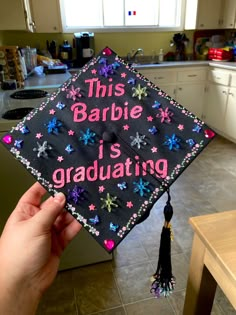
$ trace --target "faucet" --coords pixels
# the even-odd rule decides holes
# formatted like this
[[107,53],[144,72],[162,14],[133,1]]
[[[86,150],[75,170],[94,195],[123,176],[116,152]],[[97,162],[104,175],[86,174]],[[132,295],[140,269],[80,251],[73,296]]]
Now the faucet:
[[132,52],[127,54],[127,61],[131,61],[134,62],[136,61],[136,57],[138,54],[142,55],[144,54],[144,50],[142,48],[138,48],[135,52],[135,49],[132,49]]

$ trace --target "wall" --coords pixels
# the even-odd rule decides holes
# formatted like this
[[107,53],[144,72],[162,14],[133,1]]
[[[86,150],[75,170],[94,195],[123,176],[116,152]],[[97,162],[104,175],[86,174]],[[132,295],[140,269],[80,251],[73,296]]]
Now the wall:
[[[161,47],[165,53],[172,50],[173,51],[169,44],[173,36],[177,32],[115,32],[113,33],[95,33],[95,52],[97,53],[106,46],[110,47],[117,52],[120,56],[126,56],[128,52],[132,49],[143,48],[145,55],[151,55],[154,49],[157,53]],[[17,45],[21,47],[25,47],[27,45],[41,49],[41,50],[46,49],[46,41],[56,40],[58,47],[66,38],[72,46],[73,38],[73,34],[61,33],[49,34],[35,33],[31,33],[20,31],[2,31],[2,45]],[[186,36],[190,39],[189,47],[187,52],[192,52],[192,45],[193,31],[185,31]],[[1,40],[1,32],[0,34],[0,42]]]

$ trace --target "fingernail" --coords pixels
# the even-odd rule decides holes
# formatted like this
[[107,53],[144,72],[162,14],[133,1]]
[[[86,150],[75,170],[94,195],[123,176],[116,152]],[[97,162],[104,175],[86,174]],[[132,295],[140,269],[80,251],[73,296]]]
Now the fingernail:
[[60,192],[56,194],[54,198],[55,201],[60,203],[64,201],[65,199],[65,197],[63,193]]

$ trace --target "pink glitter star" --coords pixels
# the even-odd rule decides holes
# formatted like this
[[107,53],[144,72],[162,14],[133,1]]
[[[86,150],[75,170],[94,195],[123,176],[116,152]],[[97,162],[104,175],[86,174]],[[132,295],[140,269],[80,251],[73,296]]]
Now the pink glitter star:
[[74,131],[73,130],[69,130],[68,133],[69,136],[73,136],[74,135]]
[[133,206],[133,205],[132,201],[128,201],[126,204],[126,205],[128,208],[132,208]]
[[37,133],[36,136],[37,139],[39,139],[43,137],[44,136],[40,133]]
[[123,126],[123,129],[127,131],[128,129],[129,131],[129,124],[128,126],[127,124]]
[[55,111],[56,110],[53,109],[49,110],[49,114],[52,115],[56,114],[55,113]]
[[99,191],[100,193],[104,191],[105,189],[105,187],[103,186],[99,186]]
[[180,124],[179,123],[178,128],[180,131],[184,130],[184,125]]
[[156,153],[157,152],[157,148],[156,147],[152,147],[151,149],[152,153]]
[[97,71],[96,69],[92,69],[91,72],[92,74],[96,75]]
[[58,156],[57,161],[59,162],[61,162],[65,159],[61,156]]
[[151,122],[152,120],[153,122],[153,117],[152,116],[148,116],[147,119],[147,121]]
[[89,209],[90,211],[94,211],[96,207],[94,204],[90,204],[92,205],[89,205]]
[[121,73],[121,78],[124,78],[128,75],[126,73]]

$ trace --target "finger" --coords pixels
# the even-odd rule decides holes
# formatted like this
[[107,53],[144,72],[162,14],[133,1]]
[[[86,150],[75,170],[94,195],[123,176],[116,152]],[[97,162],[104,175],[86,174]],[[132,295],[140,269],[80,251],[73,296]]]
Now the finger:
[[49,197],[47,204],[45,201],[43,208],[42,206],[41,209],[33,218],[37,223],[39,227],[43,227],[44,230],[50,230],[52,226],[58,216],[63,210],[65,203],[66,199],[64,194],[62,193],[57,193],[54,198]]
[[20,199],[18,203],[22,203],[31,204],[38,207],[41,203],[41,200],[44,195],[46,192],[45,188],[42,186],[37,182],[31,186],[23,195]]
[[74,220],[68,225],[64,228],[60,234],[59,239],[60,237],[60,243],[63,250],[66,248],[66,247],[79,232],[81,230],[82,226],[76,219],[72,219]]
[[74,218],[70,213],[65,210],[65,211],[60,214],[57,218],[54,224],[54,226],[57,232],[59,233],[68,225],[74,220],[75,220]]

